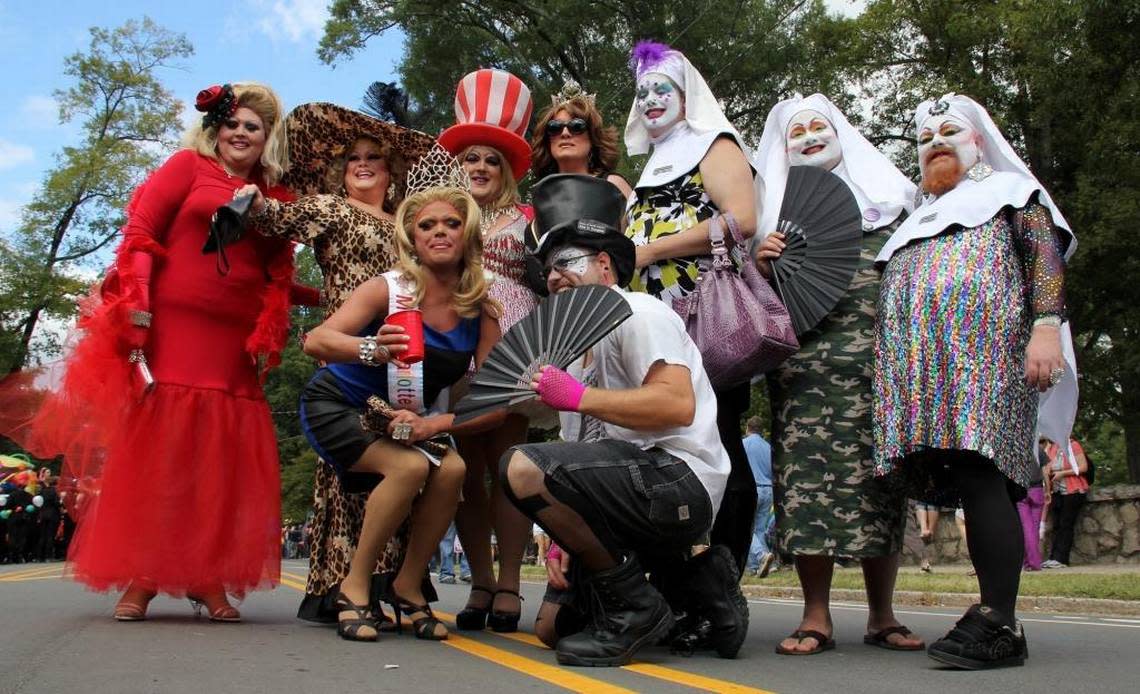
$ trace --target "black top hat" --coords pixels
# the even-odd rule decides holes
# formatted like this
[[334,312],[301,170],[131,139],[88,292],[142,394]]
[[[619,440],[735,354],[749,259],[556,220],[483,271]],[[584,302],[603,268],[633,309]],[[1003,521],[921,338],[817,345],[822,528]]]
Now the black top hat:
[[[631,280],[635,267],[635,245],[619,230],[626,201],[616,186],[604,179],[586,175],[572,174],[554,174],[544,178],[531,189],[535,215],[535,231],[539,238],[533,253],[539,264],[543,264],[551,251],[567,245],[581,246],[606,252],[612,260],[618,286],[624,286]],[[546,294],[545,286],[541,286],[541,293]]]

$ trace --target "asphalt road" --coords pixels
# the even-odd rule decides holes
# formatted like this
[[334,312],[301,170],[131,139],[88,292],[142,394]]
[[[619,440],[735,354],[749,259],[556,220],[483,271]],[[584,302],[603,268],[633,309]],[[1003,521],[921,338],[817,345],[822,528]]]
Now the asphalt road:
[[[1022,614],[1029,641],[1030,658],[1025,667],[986,672],[963,672],[944,669],[921,653],[896,653],[863,645],[866,608],[845,602],[834,606],[838,649],[811,657],[783,657],[772,652],[777,641],[797,625],[801,605],[792,601],[752,600],[752,629],[739,659],[728,661],[705,655],[684,658],[655,647],[642,652],[636,664],[623,668],[564,668],[557,665],[553,653],[541,647],[528,631],[543,590],[539,584],[524,585],[526,634],[455,634],[444,644],[416,640],[409,635],[384,634],[378,643],[348,643],[337,638],[334,629],[294,619],[306,568],[304,562],[285,562],[283,584],[275,591],[251,595],[241,606],[245,622],[233,626],[195,619],[189,604],[162,597],[153,601],[147,623],[117,623],[110,619],[116,596],[91,593],[61,577],[63,564],[0,566],[0,693],[71,692],[128,694],[138,692],[368,692],[513,694],[526,691],[637,692],[893,692],[932,693],[983,691],[1105,694],[1136,691],[1140,680],[1140,619]],[[951,627],[959,613],[944,609],[901,608],[900,620],[930,641]],[[466,585],[443,585],[438,612],[455,613],[466,599]]]

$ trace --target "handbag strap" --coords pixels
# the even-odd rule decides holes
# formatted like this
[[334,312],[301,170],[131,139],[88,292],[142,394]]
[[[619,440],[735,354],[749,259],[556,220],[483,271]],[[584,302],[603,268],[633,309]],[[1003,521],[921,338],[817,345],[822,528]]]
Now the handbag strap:
[[[737,260],[732,252],[745,247],[745,243],[738,223],[733,214],[728,212],[715,214],[710,220],[709,238],[710,242],[712,259],[712,266],[717,269],[735,269]],[[745,258],[741,257],[738,262],[743,263],[747,262]],[[726,240],[725,232],[726,228],[730,234]],[[731,245],[727,242],[731,240]]]

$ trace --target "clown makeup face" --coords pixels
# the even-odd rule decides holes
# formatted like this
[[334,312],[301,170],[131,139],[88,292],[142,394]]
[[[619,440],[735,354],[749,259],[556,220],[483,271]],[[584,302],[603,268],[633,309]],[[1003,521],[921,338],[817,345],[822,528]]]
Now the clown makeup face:
[[842,151],[835,128],[823,114],[814,110],[804,110],[794,115],[790,121],[786,135],[786,148],[790,165],[799,165],[812,166],[830,170],[842,161]]
[[659,73],[647,73],[639,79],[635,99],[635,108],[642,123],[653,137],[657,137],[664,133],[683,117],[684,103],[683,93],[672,79]]
[[918,136],[918,148],[920,169],[922,174],[923,188],[926,192],[941,195],[956,186],[964,174],[972,168],[980,159],[979,137],[975,129],[959,117],[949,114],[941,114],[928,119],[921,127]]
[[578,246],[564,246],[555,250],[548,256],[544,269],[548,291],[552,294],[577,286],[600,283],[601,279],[600,269],[595,261],[600,251]]

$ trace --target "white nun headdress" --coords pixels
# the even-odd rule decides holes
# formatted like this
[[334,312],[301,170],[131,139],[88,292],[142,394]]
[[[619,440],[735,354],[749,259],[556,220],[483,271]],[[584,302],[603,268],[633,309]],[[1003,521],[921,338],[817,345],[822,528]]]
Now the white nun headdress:
[[793,116],[804,110],[816,111],[826,117],[835,130],[842,153],[842,162],[831,171],[847,182],[859,205],[865,229],[869,231],[886,226],[895,221],[903,211],[910,212],[913,208],[916,186],[881,152],[856,129],[827,97],[817,93],[804,98],[798,94],[775,105],[769,113],[753,162],[765,182],[766,191],[757,238],[775,231],[785,190],[789,167],[786,145],[787,130]]

